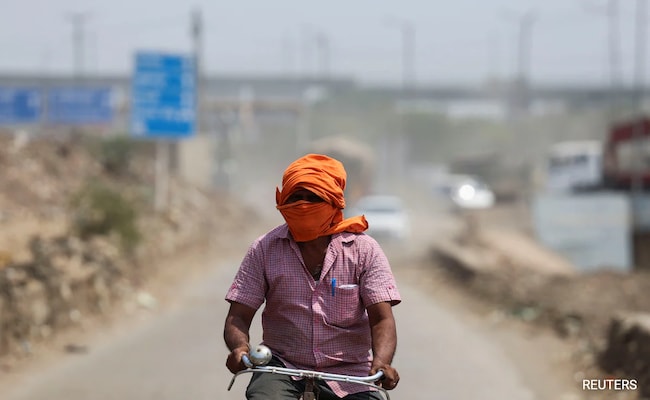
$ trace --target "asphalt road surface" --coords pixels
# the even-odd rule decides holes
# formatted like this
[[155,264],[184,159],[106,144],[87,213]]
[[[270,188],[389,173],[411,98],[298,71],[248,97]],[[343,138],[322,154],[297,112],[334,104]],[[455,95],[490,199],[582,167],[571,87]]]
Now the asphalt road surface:
[[[229,393],[226,389],[231,376],[224,365],[227,352],[222,340],[222,329],[227,307],[223,297],[235,272],[238,260],[216,263],[208,275],[178,290],[178,299],[173,305],[111,335],[89,341],[89,351],[83,354],[66,354],[40,368],[33,368],[1,387],[3,400],[197,400],[242,399],[249,375],[240,376]],[[534,385],[528,385],[520,366],[509,357],[502,342],[495,341],[482,325],[460,315],[457,309],[449,308],[418,286],[400,278],[400,265],[394,265],[404,302],[394,309],[397,320],[399,341],[395,364],[402,377],[399,387],[391,392],[392,399],[442,399],[521,400],[546,399]],[[258,328],[252,333],[252,343],[259,342],[261,335]],[[259,312],[253,324],[259,328]],[[540,386],[554,385],[549,380]],[[541,381],[549,378],[540,376]]]

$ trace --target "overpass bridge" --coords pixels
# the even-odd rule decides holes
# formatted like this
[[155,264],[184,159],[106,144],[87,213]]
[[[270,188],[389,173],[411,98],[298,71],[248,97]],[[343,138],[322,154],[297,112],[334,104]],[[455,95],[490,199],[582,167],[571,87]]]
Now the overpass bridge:
[[[224,100],[253,99],[267,101],[283,101],[306,102],[317,90],[331,96],[346,93],[357,93],[391,99],[414,99],[447,102],[470,100],[485,100],[511,102],[524,99],[529,102],[541,101],[562,103],[566,108],[586,108],[607,106],[614,98],[622,101],[636,99],[640,92],[632,87],[621,87],[614,90],[607,86],[553,85],[543,85],[525,86],[509,83],[494,83],[477,86],[446,85],[424,86],[415,87],[406,91],[396,86],[364,86],[353,78],[335,77],[328,79],[316,77],[299,77],[280,75],[256,76],[240,76],[210,76],[202,78],[201,85],[203,96],[208,99]],[[40,88],[67,86],[108,86],[114,88],[119,100],[128,99],[131,83],[131,75],[103,75],[78,77],[68,76],[0,73],[0,86],[26,86]],[[642,97],[647,98],[647,90]]]

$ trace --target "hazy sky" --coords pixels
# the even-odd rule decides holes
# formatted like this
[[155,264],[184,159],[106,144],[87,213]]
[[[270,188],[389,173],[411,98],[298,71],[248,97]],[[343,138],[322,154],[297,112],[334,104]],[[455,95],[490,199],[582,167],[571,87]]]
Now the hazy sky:
[[[190,2],[177,0],[0,0],[0,72],[18,72],[39,71],[72,73],[74,66],[72,13],[84,13],[84,69],[87,73],[100,72],[129,73],[135,50],[189,51],[191,47],[190,32],[190,14],[194,8],[202,10],[204,21],[204,49],[206,70],[211,73],[314,73],[324,69],[333,74],[350,76],[366,82],[399,82],[402,78],[402,37],[399,29],[386,21],[391,19],[411,22],[415,29],[415,79],[421,83],[478,83],[490,75],[507,78],[516,70],[518,27],[522,16],[529,11],[535,16],[531,32],[529,75],[533,81],[540,83],[563,82],[607,82],[609,71],[607,43],[608,22],[604,0],[335,0],[319,1],[297,0],[209,0]],[[620,64],[624,81],[633,80],[634,61],[635,0],[619,0]],[[329,44],[329,52],[318,52],[315,37],[317,33]]]

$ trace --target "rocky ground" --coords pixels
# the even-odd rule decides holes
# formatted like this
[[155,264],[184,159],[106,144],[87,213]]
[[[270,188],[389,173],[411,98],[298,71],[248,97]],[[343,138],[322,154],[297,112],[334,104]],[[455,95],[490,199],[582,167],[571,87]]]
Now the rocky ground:
[[[179,261],[198,254],[209,254],[214,257],[229,251],[229,238],[245,233],[256,221],[255,213],[226,194],[198,189],[175,179],[171,180],[167,206],[161,211],[153,211],[153,159],[150,143],[130,144],[125,148],[119,143],[105,148],[101,139],[70,135],[45,139],[0,135],[0,244],[0,364],[3,370],[10,370],[66,331],[78,329],[87,330],[99,321],[109,319],[115,314],[132,313],[137,309],[155,307],[160,299],[152,295],[148,286],[157,281],[172,281],[192,273],[190,268],[177,272]],[[127,199],[137,214],[134,221],[142,239],[131,248],[124,238],[135,240],[135,236],[122,236],[112,229],[106,234],[79,234],[79,224],[103,220],[102,212],[111,212],[107,219],[114,221],[124,218],[125,211],[108,203],[90,209],[85,202],[73,203],[80,193],[98,183],[118,193],[112,201]],[[115,161],[123,162],[116,168]]]

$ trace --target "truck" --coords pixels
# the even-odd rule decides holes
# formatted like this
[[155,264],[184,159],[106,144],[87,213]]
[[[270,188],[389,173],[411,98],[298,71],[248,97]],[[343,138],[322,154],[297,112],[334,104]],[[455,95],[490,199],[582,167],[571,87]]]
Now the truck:
[[602,170],[604,187],[621,190],[642,190],[650,188],[650,118],[644,116],[615,124],[610,128],[604,145]]
[[553,144],[550,148],[546,158],[546,175],[547,179],[546,186],[548,190],[554,192],[585,191],[602,187],[604,182],[603,177],[603,146],[601,141],[595,140],[583,140],[581,141],[565,141]]
[[[582,193],[578,195],[549,196],[545,193],[539,197],[537,203],[558,211],[555,215],[569,210],[572,217],[561,220],[575,230],[591,226],[580,235],[572,237],[574,252],[578,249],[585,254],[593,254],[574,243],[592,243],[595,249],[599,250],[612,243],[611,238],[603,240],[598,235],[629,218],[628,232],[623,236],[619,236],[620,242],[617,249],[625,249],[629,246],[620,244],[629,240],[632,264],[641,269],[650,269],[650,117],[642,116],[625,120],[612,124],[605,134],[603,141],[577,141],[557,143],[550,148],[546,158],[546,192],[553,193]],[[567,226],[559,225],[550,230],[555,239],[570,230]],[[541,217],[539,224],[543,225],[555,217],[553,213],[547,213],[544,222]],[[590,213],[589,207],[599,201],[603,203]],[[584,217],[579,225],[569,225],[579,219],[580,215]],[[616,217],[614,212],[623,208],[625,212]],[[603,226],[594,225],[599,223]]]
[[574,192],[610,189],[620,191],[645,190],[650,189],[650,117],[641,117],[612,124],[605,136],[605,140],[583,140],[565,141],[553,144],[548,151],[546,159],[546,188],[553,192]]

